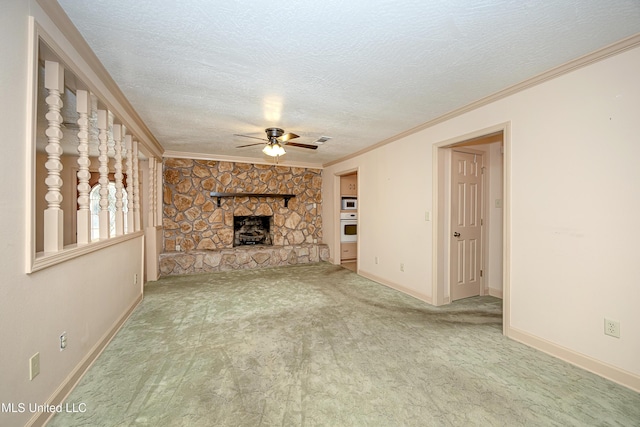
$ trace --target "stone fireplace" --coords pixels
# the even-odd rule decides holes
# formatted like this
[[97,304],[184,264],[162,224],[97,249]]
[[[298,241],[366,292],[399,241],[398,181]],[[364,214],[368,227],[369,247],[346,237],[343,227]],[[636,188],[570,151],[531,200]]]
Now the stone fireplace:
[[[317,169],[272,165],[176,158],[165,158],[163,166],[163,251],[160,255],[160,276],[270,267],[324,261],[330,258],[327,245],[322,243],[322,193],[322,171]],[[211,192],[235,194],[222,198],[212,198]]]
[[234,247],[246,245],[272,245],[271,231],[271,225],[273,220],[273,216],[234,216]]

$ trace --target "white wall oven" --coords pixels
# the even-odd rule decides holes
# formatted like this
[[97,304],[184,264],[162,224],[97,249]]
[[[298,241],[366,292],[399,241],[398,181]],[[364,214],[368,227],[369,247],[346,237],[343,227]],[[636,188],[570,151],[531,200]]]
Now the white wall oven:
[[357,242],[357,213],[346,213],[344,212],[340,214],[340,225],[341,235],[340,239],[341,243]]

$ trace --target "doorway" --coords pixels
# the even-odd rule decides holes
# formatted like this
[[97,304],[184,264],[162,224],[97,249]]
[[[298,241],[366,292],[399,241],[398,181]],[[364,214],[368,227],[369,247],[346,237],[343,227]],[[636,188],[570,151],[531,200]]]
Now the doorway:
[[339,196],[338,205],[340,209],[339,214],[339,231],[340,241],[339,262],[341,266],[357,273],[358,249],[358,224],[359,220],[358,185],[358,174],[356,170],[338,176],[339,180]]
[[[508,218],[503,209],[505,197],[508,193],[507,170],[508,166],[504,154],[508,145],[508,123],[435,144],[433,149],[434,191],[434,264],[433,305],[442,305],[471,295],[489,295],[505,299],[508,292],[505,230]],[[453,172],[461,159],[454,159],[454,152],[467,153],[462,159],[472,171],[475,166],[481,178],[482,190],[477,192],[478,200],[475,204],[469,199],[471,195],[468,185],[480,185],[476,182],[464,183],[464,203],[460,204],[460,194],[453,189],[461,183],[454,183]],[[470,234],[468,229],[460,229],[452,212],[462,206],[467,210],[463,224],[469,224],[473,210],[477,209],[478,214],[473,222],[479,223],[480,235]],[[472,286],[462,292],[458,292],[459,283]],[[506,324],[508,301],[504,301],[504,323]],[[462,265],[455,259],[458,254],[463,260]],[[460,237],[453,234],[460,233]]]

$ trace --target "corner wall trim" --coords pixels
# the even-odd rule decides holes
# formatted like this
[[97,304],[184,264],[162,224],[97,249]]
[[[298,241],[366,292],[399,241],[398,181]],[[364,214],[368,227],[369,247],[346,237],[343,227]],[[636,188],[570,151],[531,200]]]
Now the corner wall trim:
[[546,340],[529,334],[520,330],[509,327],[506,334],[510,338],[521,343],[569,363],[580,368],[607,379],[637,392],[640,392],[640,376],[597,360],[585,355],[564,347],[558,345]]
[[[96,344],[93,348],[80,362],[60,385],[45,404],[55,406],[62,404],[84,375],[97,359],[134,311],[143,299],[142,292],[134,301],[133,303],[103,336]],[[45,425],[56,412],[41,412],[35,414],[25,426],[32,427],[39,427]]]

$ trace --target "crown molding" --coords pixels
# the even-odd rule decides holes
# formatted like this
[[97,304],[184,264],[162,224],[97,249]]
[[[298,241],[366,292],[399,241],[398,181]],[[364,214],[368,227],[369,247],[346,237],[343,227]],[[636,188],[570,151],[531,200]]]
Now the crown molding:
[[476,109],[512,95],[555,78],[587,66],[636,47],[640,45],[640,32],[634,35],[577,58],[519,83],[506,88],[500,91],[471,103],[398,134],[342,158],[323,164],[323,167],[328,167],[359,156],[388,144],[444,122]]
[[218,155],[206,153],[201,153],[177,151],[168,150],[163,152],[163,158],[176,158],[196,160],[219,161],[253,164],[259,164],[273,166],[298,167],[312,169],[323,169],[323,165],[319,164],[302,162],[288,161],[286,159],[280,158],[276,165],[275,160],[270,161],[260,158],[251,158],[235,156]]

